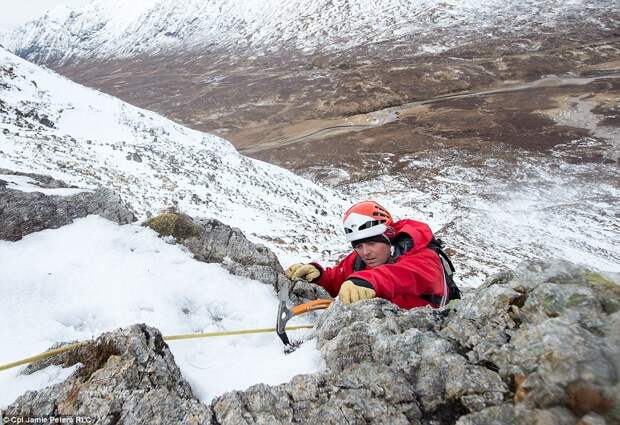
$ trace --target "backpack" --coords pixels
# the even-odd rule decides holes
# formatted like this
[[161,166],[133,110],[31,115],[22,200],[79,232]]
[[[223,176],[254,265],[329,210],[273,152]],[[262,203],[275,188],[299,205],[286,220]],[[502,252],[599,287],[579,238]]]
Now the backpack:
[[[443,249],[444,245],[443,240],[434,237],[428,245],[428,247],[437,253],[441,261],[443,267],[445,279],[448,289],[448,295],[446,303],[455,299],[461,299],[461,291],[456,284],[453,277],[455,271],[455,267],[448,256]],[[426,295],[422,297],[439,306],[441,302],[441,297]]]

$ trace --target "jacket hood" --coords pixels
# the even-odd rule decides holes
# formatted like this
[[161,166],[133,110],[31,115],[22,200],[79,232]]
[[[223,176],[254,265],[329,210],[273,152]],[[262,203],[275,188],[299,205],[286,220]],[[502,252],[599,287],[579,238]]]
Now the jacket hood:
[[433,233],[428,224],[410,219],[404,219],[393,223],[392,227],[393,227],[396,233],[396,239],[401,234],[406,234],[413,240],[413,251],[417,251],[426,247],[430,243],[433,238]]

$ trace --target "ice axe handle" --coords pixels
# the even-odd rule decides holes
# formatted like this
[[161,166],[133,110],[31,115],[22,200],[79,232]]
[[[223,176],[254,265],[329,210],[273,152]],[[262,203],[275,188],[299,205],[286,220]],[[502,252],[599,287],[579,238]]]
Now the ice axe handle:
[[323,299],[319,299],[295,306],[290,309],[293,316],[305,313],[316,310],[328,308],[331,304],[333,300]]

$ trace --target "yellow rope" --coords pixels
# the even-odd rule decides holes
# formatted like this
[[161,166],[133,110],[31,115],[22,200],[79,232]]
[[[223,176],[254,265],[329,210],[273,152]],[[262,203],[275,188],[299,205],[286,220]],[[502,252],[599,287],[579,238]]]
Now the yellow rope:
[[[169,341],[201,338],[222,336],[239,335],[251,334],[256,333],[262,333],[275,332],[277,328],[262,328],[258,329],[241,330],[233,331],[228,331],[205,333],[187,334],[167,336],[163,337],[164,341]],[[285,330],[309,329],[315,327],[312,325],[302,325],[298,326],[287,327]]]
[[[213,332],[205,333],[186,334],[166,336],[162,337],[166,341],[172,341],[213,337],[239,335],[262,333],[275,332],[277,328],[261,328],[259,329],[254,329],[230,331]],[[54,349],[29,357],[13,362],[5,364],[0,364],[0,371],[2,371],[14,368],[18,366],[25,365],[46,359],[53,356],[76,348],[81,345],[87,344],[89,342],[78,342],[76,343],[72,343],[59,348]],[[314,327],[313,325],[300,325],[285,328],[286,331],[302,329],[310,329]]]
[[0,371],[6,370],[22,365],[33,363],[37,361],[43,360],[58,354],[68,351],[86,343],[87,342],[77,342],[79,343],[74,343],[55,349],[50,350],[31,357],[26,358],[10,363],[5,364],[0,366]]

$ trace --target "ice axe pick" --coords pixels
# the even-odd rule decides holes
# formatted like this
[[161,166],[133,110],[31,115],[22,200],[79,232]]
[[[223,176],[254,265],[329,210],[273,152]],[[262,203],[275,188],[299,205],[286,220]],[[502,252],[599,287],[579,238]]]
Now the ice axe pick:
[[287,308],[285,301],[280,301],[277,318],[276,327],[276,332],[285,345],[290,345],[290,342],[285,330],[285,326],[290,319],[298,315],[310,312],[316,310],[325,309],[331,305],[332,300],[326,299],[320,299],[297,305],[291,308]]

